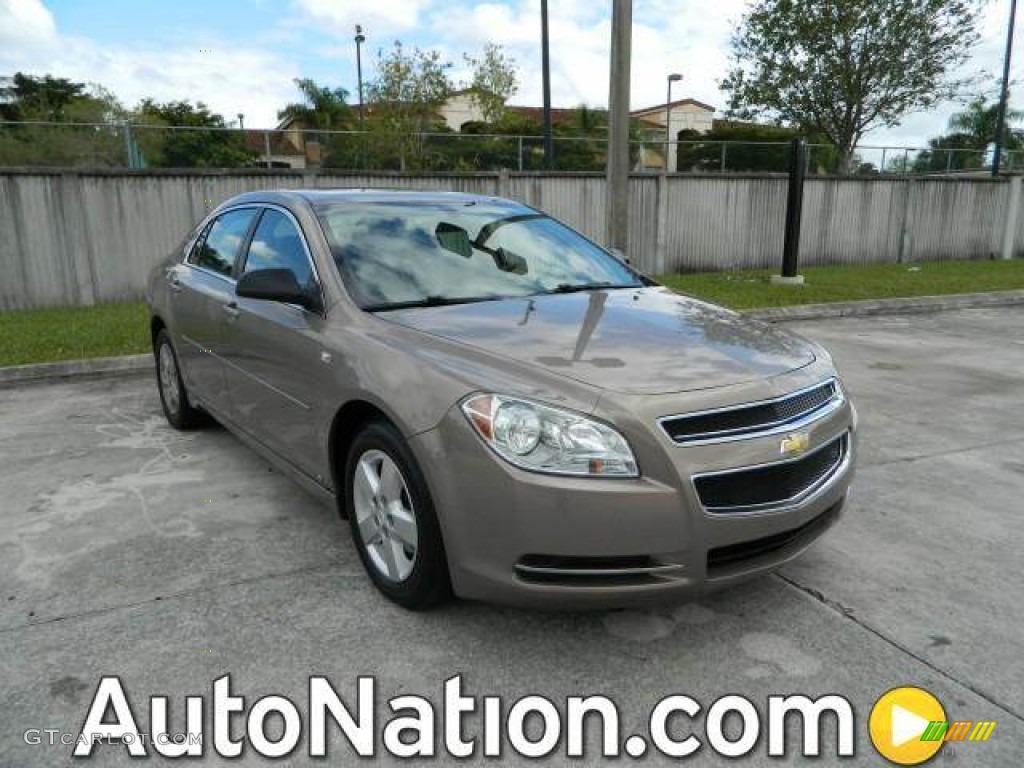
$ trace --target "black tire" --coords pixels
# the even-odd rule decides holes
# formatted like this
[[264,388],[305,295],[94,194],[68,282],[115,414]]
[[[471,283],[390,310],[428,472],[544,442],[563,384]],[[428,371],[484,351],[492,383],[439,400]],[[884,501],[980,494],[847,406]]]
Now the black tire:
[[[158,389],[163,410],[168,422],[178,430],[194,430],[206,422],[205,414],[191,404],[181,373],[176,352],[166,329],[161,329],[154,340],[154,354]],[[165,360],[164,355],[169,355],[169,359]]]
[[[410,450],[396,428],[386,421],[375,421],[367,424],[355,438],[346,457],[344,506],[351,526],[353,540],[363,565],[376,588],[394,602],[410,610],[426,610],[452,597],[450,581],[442,535],[432,500],[422,472]],[[396,465],[404,482],[403,499],[407,499],[415,520],[417,544],[411,570],[403,579],[388,578],[374,562],[361,532],[356,506],[357,487],[355,477],[361,458],[383,454]],[[403,543],[393,538],[400,548]]]

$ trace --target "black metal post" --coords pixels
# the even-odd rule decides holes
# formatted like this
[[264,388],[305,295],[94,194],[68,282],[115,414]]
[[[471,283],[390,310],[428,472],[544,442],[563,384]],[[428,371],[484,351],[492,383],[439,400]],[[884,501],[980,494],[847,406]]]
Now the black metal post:
[[1005,130],[1005,119],[1008,97],[1010,68],[1015,22],[1016,0],[1011,0],[1010,7],[1010,15],[1004,59],[1003,77],[997,116],[992,169],[992,176],[998,176],[1001,162],[1002,146]]
[[796,137],[791,144],[783,259],[781,275],[785,278],[796,278],[798,270],[801,222],[802,216],[803,188],[806,169],[805,159],[806,147],[802,139]]
[[553,166],[553,147],[551,105],[549,42],[548,9],[547,0],[541,0],[542,52],[543,125],[544,159],[546,169],[550,170]]

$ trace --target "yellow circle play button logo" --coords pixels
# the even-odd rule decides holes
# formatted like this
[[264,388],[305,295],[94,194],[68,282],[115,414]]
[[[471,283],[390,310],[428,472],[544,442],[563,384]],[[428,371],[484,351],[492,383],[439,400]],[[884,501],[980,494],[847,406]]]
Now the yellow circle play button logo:
[[934,756],[943,746],[943,741],[922,740],[922,736],[929,730],[929,723],[947,720],[943,706],[931,693],[916,687],[900,687],[889,691],[879,698],[871,710],[869,721],[869,732],[872,743],[877,751],[888,760],[899,765],[919,765]]

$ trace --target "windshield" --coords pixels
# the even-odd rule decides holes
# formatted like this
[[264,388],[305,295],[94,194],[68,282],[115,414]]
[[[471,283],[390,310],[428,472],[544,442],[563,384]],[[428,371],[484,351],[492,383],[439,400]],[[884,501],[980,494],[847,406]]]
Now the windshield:
[[323,203],[315,207],[331,245],[334,260],[356,302],[365,309],[372,310],[507,298],[597,288],[635,287],[643,284],[637,274],[591,242],[551,218],[525,207],[460,201],[456,203]]

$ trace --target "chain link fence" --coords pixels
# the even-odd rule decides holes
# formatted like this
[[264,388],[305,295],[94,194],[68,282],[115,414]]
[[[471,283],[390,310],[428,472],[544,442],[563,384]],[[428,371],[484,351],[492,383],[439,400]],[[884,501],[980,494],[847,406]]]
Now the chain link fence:
[[[257,168],[426,172],[519,171],[546,171],[543,136],[442,132],[416,133],[382,129],[370,131],[273,130],[130,124],[97,124],[0,121],[0,167],[137,168]],[[750,172],[787,172],[789,161],[789,142],[689,141],[667,142],[663,139],[642,138],[631,141],[631,155],[635,171],[662,172],[667,165],[677,172],[729,173]],[[853,175],[944,175],[982,173],[991,166],[990,150],[858,146],[848,171]],[[607,139],[603,136],[555,135],[552,171],[599,172],[605,169]],[[834,175],[840,168],[840,152],[832,145],[810,144],[807,153],[807,172],[812,175]],[[1024,152],[1010,151],[1004,154],[1005,171],[1024,169]]]

